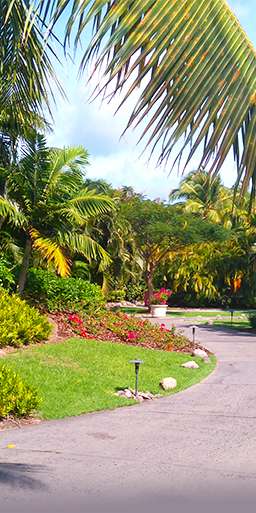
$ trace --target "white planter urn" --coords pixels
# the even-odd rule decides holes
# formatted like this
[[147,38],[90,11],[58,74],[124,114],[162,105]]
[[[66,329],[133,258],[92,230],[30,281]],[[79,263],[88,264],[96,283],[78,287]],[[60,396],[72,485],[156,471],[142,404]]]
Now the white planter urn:
[[153,318],[154,317],[159,318],[166,317],[167,311],[167,309],[168,305],[160,304],[150,305],[150,312]]

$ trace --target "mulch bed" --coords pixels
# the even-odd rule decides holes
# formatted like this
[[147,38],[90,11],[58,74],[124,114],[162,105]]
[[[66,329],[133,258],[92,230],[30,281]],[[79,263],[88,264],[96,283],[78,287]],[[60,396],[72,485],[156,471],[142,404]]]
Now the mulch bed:
[[13,417],[8,417],[8,418],[1,420],[0,421],[0,431],[3,431],[9,429],[17,428],[21,428],[28,425],[36,425],[42,423],[41,419],[34,417],[30,417],[18,419]]

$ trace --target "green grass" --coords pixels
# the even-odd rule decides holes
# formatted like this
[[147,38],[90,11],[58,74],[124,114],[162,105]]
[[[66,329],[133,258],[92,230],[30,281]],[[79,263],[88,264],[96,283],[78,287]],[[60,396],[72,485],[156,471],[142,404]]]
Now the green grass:
[[205,378],[215,367],[216,359],[212,357],[209,364],[195,358],[199,365],[200,369],[183,369],[180,364],[192,358],[183,354],[152,350],[126,345],[76,339],[71,339],[63,343],[44,345],[15,352],[5,357],[3,361],[19,372],[28,383],[37,387],[43,400],[39,414],[46,419],[53,419],[122,406],[134,404],[135,401],[115,396],[116,390],[127,387],[134,387],[134,366],[128,362],[135,357],[145,360],[140,371],[139,388],[143,391],[150,391],[155,394],[160,393],[167,395],[159,388],[159,383],[162,378],[171,376],[177,379],[178,385],[174,392],[182,390]]
[[218,326],[229,327],[229,328],[238,330],[243,331],[250,331],[253,329],[252,328],[248,320],[246,319],[239,319],[237,320],[233,320],[233,321],[232,325],[230,321],[221,320],[215,321],[214,320],[213,324]]
[[[209,318],[222,317],[226,317],[230,320],[231,315],[229,310],[204,310],[182,309],[178,310],[174,309],[168,309],[167,316],[179,318],[190,318],[205,317]],[[128,314],[141,314],[148,313],[148,309],[139,307],[123,307],[119,309]],[[235,317],[233,318],[240,317],[243,315],[247,315],[249,313],[255,313],[255,310],[236,310],[233,315]]]

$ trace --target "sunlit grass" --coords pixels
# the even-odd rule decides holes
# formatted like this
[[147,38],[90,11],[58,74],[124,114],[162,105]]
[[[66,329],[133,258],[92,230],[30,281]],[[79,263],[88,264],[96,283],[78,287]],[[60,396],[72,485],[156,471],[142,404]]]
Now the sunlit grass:
[[43,400],[39,414],[46,419],[60,418],[105,409],[110,409],[121,406],[134,404],[134,401],[116,396],[115,392],[119,389],[127,387],[134,387],[134,367],[128,361],[135,358],[143,359],[144,363],[141,367],[139,385],[141,390],[167,395],[158,385],[162,378],[171,376],[177,379],[178,385],[174,392],[182,390],[201,380],[211,372],[215,365],[215,357],[211,358],[210,363],[206,364],[202,360],[195,358],[199,365],[199,369],[185,369],[181,367],[182,363],[191,359],[189,355],[147,349],[121,344],[71,339],[59,344],[50,344],[18,351],[9,355],[3,360],[20,373],[27,382],[37,387]]

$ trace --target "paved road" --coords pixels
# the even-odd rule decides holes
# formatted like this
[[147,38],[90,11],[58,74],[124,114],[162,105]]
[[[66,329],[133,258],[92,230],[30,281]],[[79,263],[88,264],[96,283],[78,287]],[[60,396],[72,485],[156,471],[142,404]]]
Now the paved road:
[[[57,421],[48,422],[22,429],[14,429],[0,433],[1,460],[0,467],[1,500],[0,513],[54,513],[118,513],[196,511],[221,511],[244,512],[256,510],[256,337],[220,330],[215,327],[198,327],[198,339],[216,353],[219,361],[216,371],[202,383],[174,396],[138,406]],[[7,444],[15,444],[16,448],[8,449]]]

